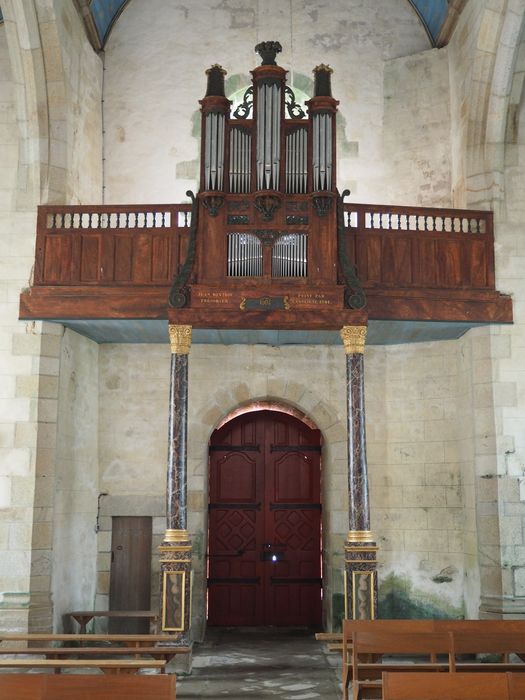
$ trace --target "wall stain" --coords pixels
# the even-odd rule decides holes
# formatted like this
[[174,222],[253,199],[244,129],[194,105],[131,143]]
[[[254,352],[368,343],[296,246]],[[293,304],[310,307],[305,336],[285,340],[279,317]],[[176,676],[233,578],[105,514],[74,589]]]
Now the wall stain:
[[465,617],[463,607],[456,607],[446,602],[439,596],[420,591],[415,591],[411,581],[406,577],[390,574],[382,582],[379,588],[378,603],[379,618],[392,619],[460,619]]

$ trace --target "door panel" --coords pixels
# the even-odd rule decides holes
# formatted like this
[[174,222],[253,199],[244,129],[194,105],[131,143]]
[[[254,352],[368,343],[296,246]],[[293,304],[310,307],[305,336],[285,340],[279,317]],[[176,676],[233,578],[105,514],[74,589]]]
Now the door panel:
[[261,411],[243,415],[231,421],[212,436],[210,449],[209,560],[209,625],[319,625],[321,618],[320,516],[320,432],[311,429],[296,418],[273,411]]
[[[110,573],[110,610],[149,610],[151,603],[151,560],[152,538],[152,517],[112,517],[112,559]],[[140,619],[134,620],[109,619],[109,633],[135,634],[149,632],[149,621]]]

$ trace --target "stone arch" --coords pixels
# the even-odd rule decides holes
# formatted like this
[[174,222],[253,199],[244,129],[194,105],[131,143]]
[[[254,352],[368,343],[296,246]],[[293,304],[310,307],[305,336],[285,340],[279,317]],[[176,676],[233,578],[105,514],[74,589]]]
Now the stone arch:
[[[193,615],[194,639],[202,638],[205,630],[205,611],[202,603],[205,599],[206,586],[205,553],[207,549],[207,531],[208,525],[206,508],[208,489],[208,451],[211,434],[225,421],[250,409],[257,410],[273,406],[278,410],[283,410],[320,429],[322,437],[322,452],[321,483],[323,510],[323,534],[330,546],[324,547],[323,564],[326,608],[323,614],[330,625],[332,611],[330,605],[333,593],[339,587],[341,582],[334,580],[333,570],[343,571],[343,544],[348,528],[347,504],[344,511],[337,510],[341,507],[336,501],[340,495],[331,483],[334,477],[345,482],[347,470],[346,406],[337,407],[320,399],[304,383],[277,380],[271,390],[263,395],[250,396],[250,387],[240,382],[229,387],[228,391],[219,388],[210,394],[208,405],[197,413],[189,428],[190,435],[188,457],[188,500],[191,505],[192,493],[195,488],[195,498],[202,497],[203,513],[189,513],[188,526],[193,536],[194,550],[200,554],[200,559],[194,558],[194,573],[195,577]],[[204,490],[204,494],[198,490],[201,486]]]
[[[85,190],[86,200],[100,201],[101,192],[102,147],[101,110],[102,63],[87,40],[83,23],[74,5],[64,6],[54,1],[45,6],[38,0],[6,0],[2,4],[14,82],[16,87],[17,117],[19,128],[19,167],[17,201],[17,209],[33,211],[36,204],[57,203],[81,203]],[[91,141],[87,146],[83,141],[91,121],[95,122],[91,131]],[[100,112],[98,118],[92,115]]]
[[466,183],[465,203],[469,206],[494,205],[504,197],[504,179],[503,168],[505,135],[508,119],[514,72],[524,20],[525,4],[521,1],[517,3],[506,2],[503,10],[498,14],[486,1],[480,11],[476,25],[475,44],[467,91],[470,105],[466,133],[466,152],[465,177]]
[[46,201],[49,182],[49,120],[47,82],[45,78],[45,66],[36,6],[34,0],[22,3],[15,0],[5,0],[2,5],[13,79],[16,87],[17,118],[19,129],[19,158],[18,187],[16,201],[18,210],[32,210],[36,204]]

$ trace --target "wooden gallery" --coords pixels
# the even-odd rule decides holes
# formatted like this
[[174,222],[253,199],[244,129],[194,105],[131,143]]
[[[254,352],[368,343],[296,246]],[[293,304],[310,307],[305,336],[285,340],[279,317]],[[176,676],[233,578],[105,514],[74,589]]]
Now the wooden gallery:
[[525,179],[523,6],[496,10],[488,0],[335,2],[314,8],[310,1],[214,3],[200,0],[183,9],[178,3],[0,0],[0,176],[0,389],[0,605],[3,631],[68,633],[80,622],[83,631],[147,631],[151,622],[183,648],[203,639],[208,626],[275,626],[341,630],[342,619],[504,617],[525,615],[525,302],[523,199]]

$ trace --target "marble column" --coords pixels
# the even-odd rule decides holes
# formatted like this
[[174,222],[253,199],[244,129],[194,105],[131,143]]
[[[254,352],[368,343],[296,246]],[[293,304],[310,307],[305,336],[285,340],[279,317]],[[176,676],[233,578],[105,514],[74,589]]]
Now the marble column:
[[349,529],[345,543],[345,617],[351,619],[375,619],[377,612],[377,546],[370,528],[370,518],[365,426],[364,385],[364,352],[367,326],[344,326],[341,331],[346,355],[347,381],[348,476],[349,512]]
[[187,529],[187,428],[188,406],[188,356],[191,344],[192,329],[190,325],[169,325],[169,331],[171,354],[168,437],[167,494],[166,510],[167,514],[167,527],[163,541],[159,548],[161,569],[161,632],[174,635],[174,641],[183,645],[190,644],[189,635],[191,620],[191,587],[192,571],[191,560],[192,548]]

